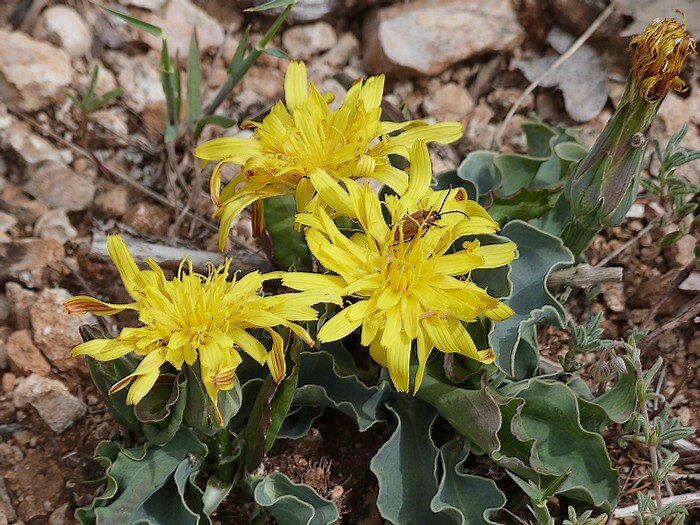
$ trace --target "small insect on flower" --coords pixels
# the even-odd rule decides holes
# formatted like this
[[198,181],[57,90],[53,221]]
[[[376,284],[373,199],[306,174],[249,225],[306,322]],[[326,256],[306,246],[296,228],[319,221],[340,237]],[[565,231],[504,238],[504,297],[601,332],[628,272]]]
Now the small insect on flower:
[[[463,215],[468,219],[471,217],[465,212],[460,210],[442,211],[451,191],[451,187],[447,192],[438,210],[434,211],[430,209],[424,210],[419,210],[405,216],[394,230],[394,244],[411,241],[418,235],[422,236],[426,234],[429,228],[434,226],[440,228],[444,227],[436,222],[441,220],[444,215],[456,213]],[[458,188],[455,200],[459,202],[465,199],[464,189]]]

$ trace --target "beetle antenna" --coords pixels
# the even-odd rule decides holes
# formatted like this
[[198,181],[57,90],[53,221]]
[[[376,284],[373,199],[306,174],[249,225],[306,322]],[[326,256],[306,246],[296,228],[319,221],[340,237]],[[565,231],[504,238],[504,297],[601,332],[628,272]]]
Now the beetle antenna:
[[459,210],[453,210],[445,212],[444,212],[440,214],[442,216],[448,214],[454,213],[458,213],[463,215],[469,219],[471,218],[466,212]]
[[451,191],[452,188],[451,185],[450,185],[443,199],[439,208],[436,213],[439,215],[440,215],[443,208]]

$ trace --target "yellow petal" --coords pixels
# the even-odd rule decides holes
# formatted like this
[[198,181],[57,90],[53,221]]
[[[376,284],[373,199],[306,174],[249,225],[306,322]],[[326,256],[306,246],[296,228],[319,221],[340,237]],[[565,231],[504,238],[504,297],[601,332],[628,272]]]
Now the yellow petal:
[[408,188],[401,198],[413,203],[416,203],[428,192],[432,178],[432,167],[427,147],[424,141],[420,140],[414,143],[410,151],[410,163],[411,161],[410,175]]
[[317,274],[308,272],[274,272],[274,278],[280,277],[283,285],[296,290],[322,290],[326,289],[332,292],[339,292],[346,284],[342,277],[338,276]]
[[379,108],[381,104],[383,95],[385,77],[382,74],[377,76],[371,77],[365,81],[360,89],[359,99],[363,101],[365,110],[370,110],[374,108]]
[[263,150],[259,141],[252,138],[230,137],[220,137],[200,144],[195,150],[195,155],[202,160],[211,161],[219,161],[224,159],[237,164],[242,164],[251,156],[261,154]]
[[113,315],[121,312],[126,309],[137,309],[137,303],[123,304],[117,304],[109,303],[87,296],[76,296],[64,301],[63,306],[69,314],[78,314],[93,313],[94,315],[101,316]]
[[332,210],[342,213],[351,217],[355,215],[350,197],[346,191],[342,188],[338,182],[325,171],[320,169],[314,169],[309,174],[309,179],[322,200],[330,206]]
[[409,375],[411,348],[411,340],[402,330],[399,335],[392,344],[386,348],[387,366],[394,385],[399,392],[408,392],[409,388],[410,374]]
[[407,190],[410,178],[406,172],[388,164],[378,166],[372,173],[371,177],[388,186],[399,194],[403,194]]
[[306,68],[305,63],[293,61],[289,64],[285,78],[285,100],[287,108],[292,112],[296,109],[304,104],[308,98],[308,85]]
[[415,394],[419,389],[423,379],[428,358],[433,347],[432,343],[429,340],[422,329],[419,329],[417,335],[417,345],[418,367],[415,377],[413,394]]
[[272,349],[269,353],[266,362],[273,378],[279,384],[284,378],[286,374],[286,363],[284,349],[284,340],[278,333],[271,329],[266,329],[272,339]]
[[244,330],[240,328],[235,328],[231,330],[231,335],[237,347],[238,347],[249,355],[259,363],[264,364],[267,357],[267,351],[262,343],[257,339],[249,334]]
[[336,341],[348,335],[360,326],[364,318],[371,313],[371,306],[369,301],[360,301],[347,307],[342,310],[323,325],[316,336],[319,342],[329,342]]
[[511,307],[500,301],[495,308],[490,309],[485,312],[485,316],[495,321],[501,321],[506,319],[512,316],[514,312]]
[[513,261],[516,256],[516,245],[510,241],[505,243],[486,245],[482,245],[474,251],[475,253],[482,257],[484,261],[477,267],[482,268],[494,268],[506,265]]
[[131,297],[138,300],[135,290],[137,283],[138,275],[140,271],[126,244],[120,235],[109,235],[107,240],[108,254],[115,265],[119,273],[125,288]]
[[114,339],[95,339],[77,345],[72,351],[72,356],[75,357],[82,355],[86,355],[101,361],[108,361],[116,359],[130,353],[133,349],[131,345],[125,344]]
[[128,392],[125,403],[134,405],[140,402],[143,398],[151,389],[159,376],[159,371],[157,370],[146,373],[135,378]]

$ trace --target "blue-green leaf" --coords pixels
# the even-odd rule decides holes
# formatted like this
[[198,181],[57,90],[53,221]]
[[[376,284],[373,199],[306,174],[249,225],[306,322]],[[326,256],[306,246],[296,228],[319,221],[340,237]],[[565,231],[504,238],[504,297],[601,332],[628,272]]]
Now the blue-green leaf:
[[294,195],[283,195],[263,200],[266,228],[272,240],[274,257],[281,266],[285,268],[293,267],[297,270],[309,270],[311,266],[311,254],[307,246],[303,233],[295,229],[295,214],[297,213]]
[[294,483],[283,474],[279,472],[274,472],[258,483],[254,490],[254,498],[257,504],[263,507],[276,519],[279,524],[290,525],[330,525],[339,519],[339,514],[336,506],[332,501],[324,499],[308,485]]
[[452,439],[440,448],[439,460],[441,464],[442,476],[437,492],[430,502],[430,507],[435,513],[449,516],[455,525],[493,525],[497,524],[490,519],[491,514],[505,505],[506,497],[498,488],[493,480],[469,474],[464,471],[464,463],[468,456],[469,450],[460,442]]

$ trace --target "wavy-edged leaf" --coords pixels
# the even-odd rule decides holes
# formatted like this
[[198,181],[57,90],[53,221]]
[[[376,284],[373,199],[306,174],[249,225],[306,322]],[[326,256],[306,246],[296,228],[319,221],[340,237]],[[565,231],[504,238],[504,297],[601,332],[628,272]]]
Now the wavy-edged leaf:
[[[172,522],[162,522],[149,516],[149,510],[161,506],[154,501],[147,504],[150,498],[155,496],[159,490],[168,484],[181,462],[187,461],[190,454],[204,458],[207,453],[207,447],[188,430],[182,428],[169,442],[161,446],[151,446],[147,445],[130,449],[122,449],[116,444],[108,442],[100,443],[96,450],[96,457],[106,465],[107,486],[103,494],[94,500],[90,506],[76,510],[76,516],[82,524],[107,525],[119,525],[135,523],[147,519],[146,523],[157,525],[167,525]],[[168,498],[171,506],[174,502],[189,508],[186,501],[176,498]]]
[[442,473],[442,477],[437,492],[430,502],[430,507],[435,513],[449,516],[455,525],[497,525],[490,518],[491,514],[504,506],[506,502],[506,497],[498,488],[493,480],[469,474],[464,471],[464,463],[468,456],[469,450],[460,442],[452,439],[440,448],[439,457]]
[[312,488],[307,485],[294,483],[282,473],[274,472],[258,483],[254,490],[254,498],[257,504],[265,508],[280,524],[289,525],[330,525],[339,519],[339,512],[334,502],[323,498]]
[[532,369],[537,360],[535,336],[533,332],[535,323],[545,323],[563,327],[566,321],[564,308],[547,289],[546,280],[553,270],[573,264],[574,258],[570,251],[565,247],[560,239],[538,229],[530,224],[518,220],[507,223],[500,234],[516,243],[518,250],[518,258],[511,263],[509,277],[512,283],[512,292],[510,298],[505,301],[516,313],[508,319],[495,323],[489,339],[497,355],[496,364],[507,374],[517,377],[516,354],[520,352],[536,361],[519,367],[523,369]]
[[[216,410],[207,393],[198,369],[187,366],[186,371],[187,385],[185,410],[183,419],[189,426],[206,435],[213,435],[221,429],[216,414]],[[241,407],[241,391],[237,376],[235,377],[233,389],[219,391],[217,399],[217,405],[222,417],[225,427]]]
[[452,523],[448,517],[434,514],[430,508],[430,502],[436,492],[435,462],[438,451],[431,438],[430,431],[437,414],[434,408],[427,404],[418,400],[401,399],[389,405],[389,409],[397,419],[397,427],[392,435],[379,450],[370,463],[370,468],[377,478],[379,483],[377,507],[381,515],[394,524],[409,525],[420,525],[425,524],[446,525]]
[[534,441],[530,461],[532,468],[539,474],[550,476],[560,476],[570,469],[571,474],[557,492],[571,498],[596,506],[607,512],[614,508],[619,490],[619,482],[617,472],[613,469],[606,449],[605,442],[600,434],[586,430],[581,425],[576,395],[564,384],[550,380],[532,379],[518,394],[525,402],[517,417],[517,423],[525,434]]
[[331,354],[324,350],[301,353],[301,362],[299,382],[293,402],[294,406],[304,406],[333,408],[340,411],[353,418],[357,423],[360,431],[364,431],[379,421],[385,421],[387,416],[383,404],[394,396],[387,382],[382,382],[377,386],[368,386],[359,380],[357,376],[341,370]]
[[137,418],[143,423],[143,432],[148,441],[154,444],[163,444],[170,440],[181,426],[185,409],[187,381],[184,374],[180,373],[176,376],[172,374],[162,374],[156,381],[154,386],[134,408],[134,412]]

